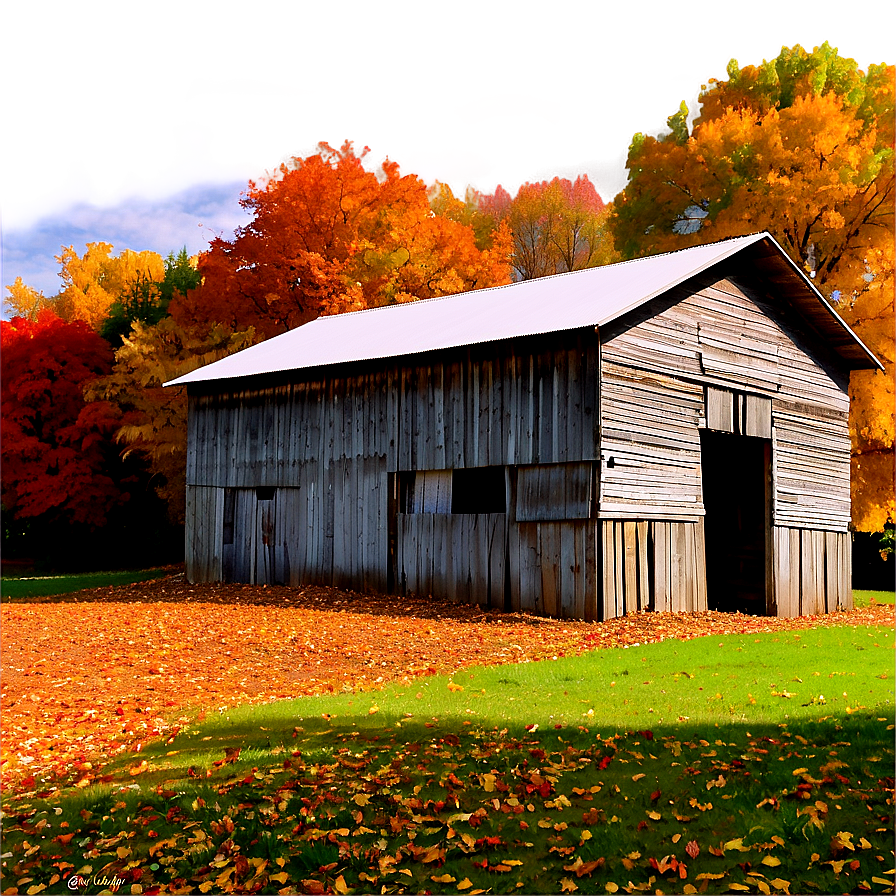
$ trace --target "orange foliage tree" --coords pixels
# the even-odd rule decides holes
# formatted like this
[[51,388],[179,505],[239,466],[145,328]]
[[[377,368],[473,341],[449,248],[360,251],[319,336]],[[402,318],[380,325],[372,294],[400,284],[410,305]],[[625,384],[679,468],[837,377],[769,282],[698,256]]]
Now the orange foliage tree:
[[852,376],[853,522],[860,531],[878,531],[894,519],[894,330],[893,287],[894,253],[894,66],[871,65],[866,73],[826,44],[809,53],[799,46],[783,49],[777,59],[741,69],[733,59],[725,82],[711,81],[700,95],[701,111],[689,129],[685,104],[669,121],[670,133],[657,138],[636,133],[628,154],[629,184],[615,200],[611,223],[616,245],[624,257],[637,257],[767,229],[796,261],[887,368],[885,372],[859,371]]
[[204,281],[198,290],[172,303],[170,312],[180,323],[190,325],[214,321],[239,331],[253,326],[260,335],[272,336],[323,315],[430,297],[501,284],[509,281],[509,238],[505,230],[496,231],[489,247],[478,247],[472,226],[431,209],[426,185],[414,175],[401,175],[397,164],[386,159],[377,175],[363,166],[368,149],[357,155],[349,141],[338,150],[322,142],[316,155],[291,160],[265,181],[251,183],[242,204],[254,217],[229,240],[216,238],[198,264]]
[[500,186],[491,194],[477,197],[480,213],[507,224],[511,230],[513,250],[512,262],[517,280],[522,280],[603,265],[615,260],[612,241],[607,228],[608,209],[587,175],[581,175],[574,181],[557,177],[549,181],[523,184],[514,198]]

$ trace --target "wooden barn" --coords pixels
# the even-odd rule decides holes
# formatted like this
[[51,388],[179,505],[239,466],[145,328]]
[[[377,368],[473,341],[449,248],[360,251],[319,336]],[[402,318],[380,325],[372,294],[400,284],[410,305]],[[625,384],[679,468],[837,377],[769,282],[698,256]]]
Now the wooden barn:
[[597,621],[637,611],[725,610],[786,616],[827,612],[851,606],[849,371],[880,365],[776,242],[763,233],[643,259],[437,299],[323,318],[179,378],[169,385],[187,385],[189,397],[186,563],[188,580],[330,585],[361,590],[427,595],[502,609]]

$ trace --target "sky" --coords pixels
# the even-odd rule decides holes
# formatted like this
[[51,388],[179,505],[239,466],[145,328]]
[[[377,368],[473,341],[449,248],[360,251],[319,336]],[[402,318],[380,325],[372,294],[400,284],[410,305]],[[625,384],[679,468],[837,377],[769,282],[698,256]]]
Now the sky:
[[98,0],[33,0],[4,4],[0,17],[0,75],[3,85],[0,151],[0,282],[5,287],[18,277],[49,296],[61,289],[55,254],[70,244],[81,255],[88,242],[105,241],[121,249],[200,252],[215,235],[228,237],[247,219],[239,204],[241,190],[291,157],[311,155],[320,141],[368,146],[374,166],[387,157],[428,183],[443,181],[461,196],[468,185],[489,193],[499,184],[514,194],[522,182],[587,174],[607,202],[626,185],[626,151],[635,132],[659,134],[684,99],[694,113],[700,87],[711,78],[725,79],[728,60],[755,65],[798,43],[810,50],[826,40],[865,69],[870,63],[896,62],[891,32],[882,26],[884,3],[874,0],[855,15],[839,1],[802,4],[757,0],[749,4],[643,0],[627,3],[466,0],[435,4],[394,0],[389,5],[347,0],[335,4],[258,0],[248,3],[154,0],[153,4]]

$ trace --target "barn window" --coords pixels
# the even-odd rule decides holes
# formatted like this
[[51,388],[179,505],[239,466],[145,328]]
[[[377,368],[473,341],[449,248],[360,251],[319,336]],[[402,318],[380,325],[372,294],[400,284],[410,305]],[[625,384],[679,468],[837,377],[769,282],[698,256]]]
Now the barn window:
[[275,496],[275,487],[256,487],[256,497],[258,501],[272,501]]
[[451,512],[462,514],[489,513],[505,513],[507,508],[505,472],[503,465],[453,470]]
[[520,522],[562,520],[588,518],[592,515],[593,475],[593,464],[589,462],[522,466],[518,468],[517,483],[516,520]]
[[399,473],[399,513],[467,514],[490,513],[506,513],[506,497],[505,470],[502,466],[452,470],[409,471]]

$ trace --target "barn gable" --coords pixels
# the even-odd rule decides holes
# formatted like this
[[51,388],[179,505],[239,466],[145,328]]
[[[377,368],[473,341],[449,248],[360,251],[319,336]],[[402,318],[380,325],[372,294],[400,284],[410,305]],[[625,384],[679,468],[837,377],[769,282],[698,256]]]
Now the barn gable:
[[[848,606],[849,443],[847,426],[849,369],[877,363],[766,234],[650,259],[459,296],[317,321],[174,381],[189,386],[187,571],[191,580],[318,582],[350,587],[427,594],[499,608],[592,619],[643,609],[697,610],[710,606],[790,615]],[[716,535],[743,523],[736,557]],[[725,517],[726,480],[741,512],[741,523]],[[734,566],[739,574],[721,579],[719,569]]]

